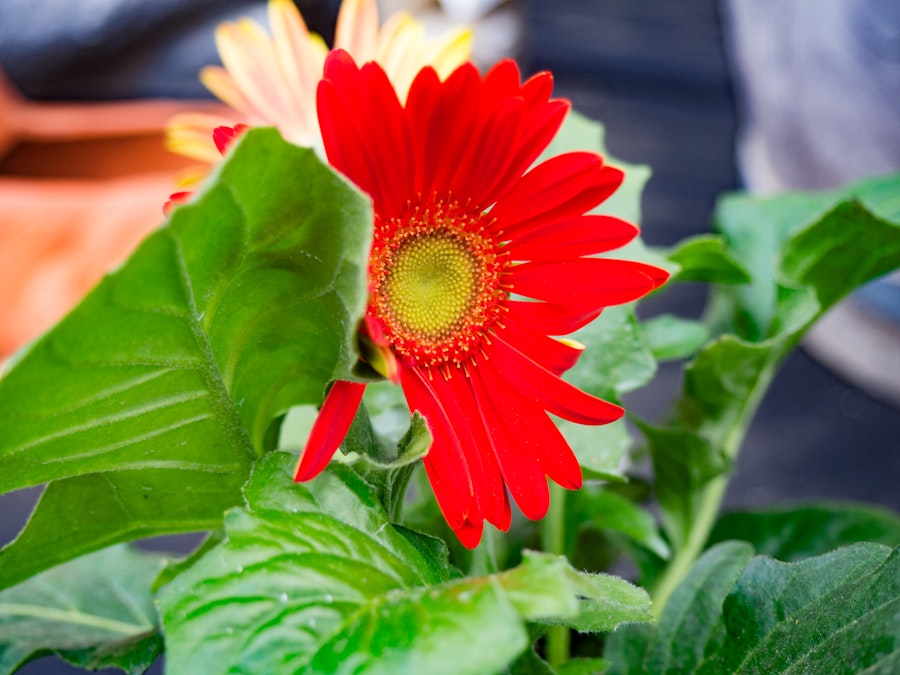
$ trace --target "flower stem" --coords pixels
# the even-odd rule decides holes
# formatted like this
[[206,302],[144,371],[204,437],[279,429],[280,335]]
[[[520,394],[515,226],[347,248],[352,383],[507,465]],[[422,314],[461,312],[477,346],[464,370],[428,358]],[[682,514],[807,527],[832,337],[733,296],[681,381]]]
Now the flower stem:
[[681,582],[702,552],[716,519],[723,496],[728,483],[728,475],[722,475],[711,480],[704,488],[700,496],[695,520],[692,522],[689,535],[683,547],[676,553],[655,585],[652,595],[654,616],[658,620],[664,606],[677,585]]
[[[695,515],[690,524],[688,537],[682,546],[678,549],[651,592],[654,615],[658,620],[669,597],[702,553],[717,518],[729,479],[727,472],[711,480],[699,490],[693,501],[697,506]],[[733,462],[736,460],[749,425],[766,391],[771,383],[778,366],[799,338],[795,338],[789,345],[762,370],[740,413],[725,435],[721,446],[726,457]]]
[[[565,555],[565,515],[567,491],[551,482],[550,489],[550,507],[542,529],[542,546],[545,552],[561,555]],[[550,626],[546,635],[546,653],[547,659],[551,666],[556,667],[569,659],[570,655],[571,632],[569,628],[564,626]]]

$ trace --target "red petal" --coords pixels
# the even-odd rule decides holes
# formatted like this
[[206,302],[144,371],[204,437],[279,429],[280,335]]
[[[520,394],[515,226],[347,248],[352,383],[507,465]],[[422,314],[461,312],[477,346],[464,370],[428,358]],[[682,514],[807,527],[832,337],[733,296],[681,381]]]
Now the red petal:
[[503,304],[509,311],[509,318],[548,335],[566,335],[588,324],[600,315],[601,311],[593,308],[586,309],[582,304],[565,305],[542,302],[531,302],[508,300]]
[[353,118],[353,109],[346,104],[333,81],[323,79],[318,85],[317,96],[318,115],[324,145],[329,163],[349,179],[376,202],[384,203],[379,187],[378,178],[370,162],[367,142],[356,128]]
[[473,444],[472,451],[476,454],[483,469],[484,489],[479,491],[478,496],[482,511],[486,519],[502,531],[508,530],[511,522],[511,508],[493,443],[484,426],[469,379],[465,374],[459,373],[447,380],[441,379],[448,391],[442,397],[452,398],[457,403],[466,427],[470,432]]
[[497,220],[496,228],[503,232],[503,239],[509,239],[549,223],[584,214],[599,204],[616,190],[625,176],[620,170],[604,166],[602,157],[594,153],[582,152],[571,152],[549,159],[528,172],[495,206],[490,214]]
[[495,371],[493,366],[489,360],[484,359],[479,362],[481,374],[493,398],[495,405],[508,432],[516,437],[524,454],[535,459],[543,472],[560,485],[568,489],[579,489],[582,484],[582,475],[581,468],[573,452],[555,424],[549,418],[543,408],[521,396],[506,383],[502,374]]
[[529,108],[532,108],[547,103],[552,92],[553,86],[553,77],[551,73],[547,71],[542,71],[529,78],[521,87],[521,95],[526,102]]
[[496,104],[494,111],[480,124],[480,132],[476,138],[468,139],[468,151],[463,157],[459,164],[455,175],[449,186],[449,193],[472,201],[473,205],[485,208],[491,203],[485,199],[493,187],[506,178],[513,151],[517,148],[516,140],[519,135],[524,112],[524,102],[519,98],[507,98]]
[[413,368],[402,368],[401,384],[411,411],[419,411],[426,419],[433,438],[432,445],[425,459],[433,489],[442,512],[449,525],[455,530],[463,527],[466,520],[482,520],[473,488],[473,482],[457,436],[445,410],[420,370]]
[[164,216],[168,217],[175,207],[189,201],[194,194],[194,191],[182,191],[171,194],[167,202],[163,206],[162,208]]
[[509,286],[518,294],[554,303],[575,305],[580,304],[587,309],[604,307],[634,301],[662,285],[668,279],[668,273],[659,268],[639,262],[600,258],[577,258],[563,262],[533,262],[512,266],[509,271]]
[[485,97],[485,102],[489,108],[504,98],[521,96],[521,76],[518,66],[514,60],[507,58],[499,62],[490,69],[483,79],[482,86]]
[[236,138],[237,138],[249,128],[247,124],[238,124],[233,127],[223,126],[216,127],[213,131],[213,139],[219,152],[224,156],[227,150]]
[[570,108],[570,102],[562,100],[556,100],[544,104],[537,109],[527,111],[525,120],[522,126],[521,137],[517,142],[518,149],[506,172],[506,178],[485,198],[484,203],[492,203],[500,199],[511,189],[549,144],[558,131]]
[[366,385],[347,381],[336,381],[329,391],[311,430],[309,438],[296,470],[294,480],[299,482],[312,479],[324,469],[344,439],[360,404]]
[[483,531],[483,520],[479,517],[473,520],[468,514],[467,510],[459,500],[454,486],[437,467],[429,453],[422,462],[442,514],[449,525],[464,546],[469,549],[475,548],[480,541]]
[[536,459],[522,450],[519,438],[512,434],[503,421],[504,411],[497,399],[495,390],[485,379],[481,366],[470,369],[470,377],[477,404],[485,426],[497,451],[497,458],[504,478],[514,499],[526,517],[535,520],[542,518],[546,513],[549,506],[549,491],[545,474],[539,467]]
[[582,354],[583,350],[561,342],[544,334],[537,332],[514,321],[507,321],[500,332],[503,339],[516,349],[530,357],[542,366],[556,375],[560,375],[575,365]]
[[[433,68],[427,67],[419,71],[410,88],[405,109],[413,148],[416,174],[413,193],[430,194],[431,186],[438,158],[438,150],[432,141],[432,125],[438,123],[441,106],[441,82]],[[439,139],[439,131],[433,134]]]
[[582,424],[595,425],[608,423],[617,420],[624,414],[624,410],[618,406],[588,394],[555,375],[502,340],[499,336],[495,335],[492,340],[488,354],[494,361],[494,365],[509,385],[523,396],[533,401],[546,410],[562,418]]
[[471,550],[477,547],[481,540],[483,534],[484,522],[480,519],[474,521],[466,519],[459,528],[453,528],[455,534],[460,541],[467,549]]
[[357,111],[363,131],[369,142],[374,174],[380,185],[380,191],[385,201],[375,203],[376,212],[383,214],[396,214],[410,197],[414,179],[414,155],[404,113],[395,91],[386,74],[377,63],[371,62],[364,65],[360,72],[361,97],[363,107]]
[[639,232],[637,227],[623,220],[611,216],[595,215],[586,215],[551,224],[513,239],[505,249],[513,260],[563,260],[606,252],[621,247],[636,237]]
[[461,159],[471,142],[471,137],[476,127],[482,89],[477,69],[468,61],[454,71],[442,86],[440,111],[435,116],[429,130],[429,148],[433,148],[434,174],[426,170],[423,183],[424,195],[429,196],[432,190],[445,191],[457,169]]

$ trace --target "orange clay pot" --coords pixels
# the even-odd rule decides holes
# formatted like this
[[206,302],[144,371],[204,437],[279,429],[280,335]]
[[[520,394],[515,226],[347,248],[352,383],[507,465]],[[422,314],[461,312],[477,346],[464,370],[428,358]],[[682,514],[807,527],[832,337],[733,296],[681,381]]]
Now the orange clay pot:
[[223,108],[203,102],[148,101],[112,103],[45,104],[27,101],[15,92],[0,71],[0,298],[0,359],[45,331],[67,312],[111,269],[123,262],[139,241],[163,221],[162,206],[176,189],[176,175],[194,165],[193,161],[170,153],[164,147],[164,124],[175,113],[204,111],[219,112]]

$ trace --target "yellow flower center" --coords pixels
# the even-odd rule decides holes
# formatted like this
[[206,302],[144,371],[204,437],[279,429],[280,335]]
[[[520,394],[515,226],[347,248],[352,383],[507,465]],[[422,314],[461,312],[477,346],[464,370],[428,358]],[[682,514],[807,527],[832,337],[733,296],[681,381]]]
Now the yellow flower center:
[[500,302],[507,295],[500,282],[502,267],[496,243],[483,231],[481,214],[468,214],[455,205],[439,203],[426,209],[417,209],[410,215],[385,221],[376,217],[376,233],[370,265],[370,313],[384,324],[386,338],[399,355],[413,360],[419,366],[426,367],[449,361],[459,364],[478,348],[500,311]]
[[430,338],[437,338],[448,335],[464,318],[477,291],[478,271],[477,261],[464,242],[454,235],[443,232],[436,232],[425,236],[406,238],[395,253],[393,269],[388,269],[383,287],[386,301],[397,322],[406,330]]

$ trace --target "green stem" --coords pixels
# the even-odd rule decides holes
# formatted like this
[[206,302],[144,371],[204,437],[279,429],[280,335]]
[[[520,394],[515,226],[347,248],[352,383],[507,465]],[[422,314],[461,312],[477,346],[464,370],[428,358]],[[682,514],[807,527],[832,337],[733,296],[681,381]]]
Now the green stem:
[[[729,479],[728,473],[716,477],[701,488],[695,502],[697,506],[688,528],[688,538],[677,551],[661,576],[655,584],[652,593],[654,615],[658,620],[670,596],[702,553],[716,521]],[[725,435],[722,445],[723,452],[732,462],[736,460],[748,427],[784,356],[790,352],[795,340],[762,370],[753,389],[734,423]]]
[[655,586],[653,595],[653,612],[657,621],[670,595],[685,576],[702,552],[716,519],[723,496],[728,483],[728,477],[723,475],[715,478],[708,483],[701,494],[695,520],[691,524],[688,537],[684,545],[673,557]]
[[[565,555],[565,514],[567,490],[551,483],[550,488],[550,507],[542,529],[542,545],[545,552],[561,555]],[[546,651],[547,659],[551,666],[556,667],[568,660],[570,656],[571,633],[569,628],[564,626],[550,626],[546,635]]]

